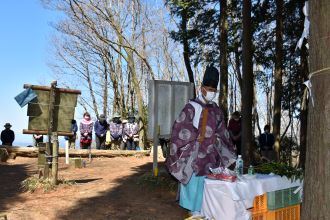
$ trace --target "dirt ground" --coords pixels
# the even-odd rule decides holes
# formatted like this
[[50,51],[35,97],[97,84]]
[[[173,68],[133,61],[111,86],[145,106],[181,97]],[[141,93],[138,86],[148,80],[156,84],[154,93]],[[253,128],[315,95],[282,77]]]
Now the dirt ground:
[[[152,169],[152,157],[146,157],[139,158],[135,157],[94,158],[92,163],[87,163],[85,168],[78,169],[70,168],[64,164],[64,159],[60,157],[59,170],[59,179],[74,180],[76,184],[70,185],[64,184],[49,192],[38,190],[32,193],[28,192],[23,192],[20,188],[20,183],[28,177],[35,174],[37,170],[37,159],[19,157],[6,163],[0,163],[0,213],[6,213],[8,220],[19,219],[97,219],[174,219],[184,219],[187,213],[184,209],[180,208],[178,204],[175,200],[176,194],[175,190],[171,190],[167,187],[147,181],[142,181],[144,176],[148,176]],[[166,179],[171,182],[171,178],[166,174],[163,162],[158,165]]]

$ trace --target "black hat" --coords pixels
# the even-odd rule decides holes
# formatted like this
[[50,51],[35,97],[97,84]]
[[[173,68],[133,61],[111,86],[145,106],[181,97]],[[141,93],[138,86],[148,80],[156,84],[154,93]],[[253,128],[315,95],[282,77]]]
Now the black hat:
[[219,73],[217,69],[215,67],[211,66],[207,66],[205,71],[202,83],[203,86],[208,86],[217,89],[218,84],[219,80]]
[[7,123],[3,126],[7,128],[8,127],[9,128],[13,126],[9,123]]
[[99,117],[101,119],[106,119],[106,116],[104,114],[100,114]]

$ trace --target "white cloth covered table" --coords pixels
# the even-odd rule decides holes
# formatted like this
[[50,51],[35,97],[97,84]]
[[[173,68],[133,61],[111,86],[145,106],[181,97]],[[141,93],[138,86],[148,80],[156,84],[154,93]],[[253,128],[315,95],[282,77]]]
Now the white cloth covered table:
[[256,178],[252,179],[248,179],[243,176],[240,180],[232,183],[218,180],[205,179],[204,186],[204,190],[201,214],[209,219],[222,220],[247,220],[251,218],[251,213],[245,209],[252,208],[254,198],[265,193],[298,186],[302,185],[300,181],[296,181],[292,182],[290,179],[276,175],[267,175],[257,174]]

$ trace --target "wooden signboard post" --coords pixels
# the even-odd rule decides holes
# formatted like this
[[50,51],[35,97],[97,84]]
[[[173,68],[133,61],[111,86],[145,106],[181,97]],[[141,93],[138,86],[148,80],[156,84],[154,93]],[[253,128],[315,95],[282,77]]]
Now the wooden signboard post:
[[50,163],[52,166],[52,183],[57,185],[58,163],[58,136],[72,136],[71,127],[71,122],[74,117],[74,113],[77,102],[77,96],[82,93],[80,90],[76,90],[61,88],[57,88],[57,81],[53,81],[50,87],[24,84],[24,88],[30,88],[37,94],[37,98],[30,102],[29,101],[27,113],[29,117],[28,129],[23,129],[23,134],[37,134],[48,135],[48,142],[46,145],[45,157],[46,157],[43,176],[49,178]]

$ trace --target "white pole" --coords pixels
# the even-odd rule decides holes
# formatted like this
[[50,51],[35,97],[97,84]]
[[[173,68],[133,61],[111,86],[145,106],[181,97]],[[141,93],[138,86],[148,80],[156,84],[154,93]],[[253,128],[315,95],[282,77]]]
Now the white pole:
[[65,143],[65,158],[66,164],[69,164],[69,140],[66,140]]

